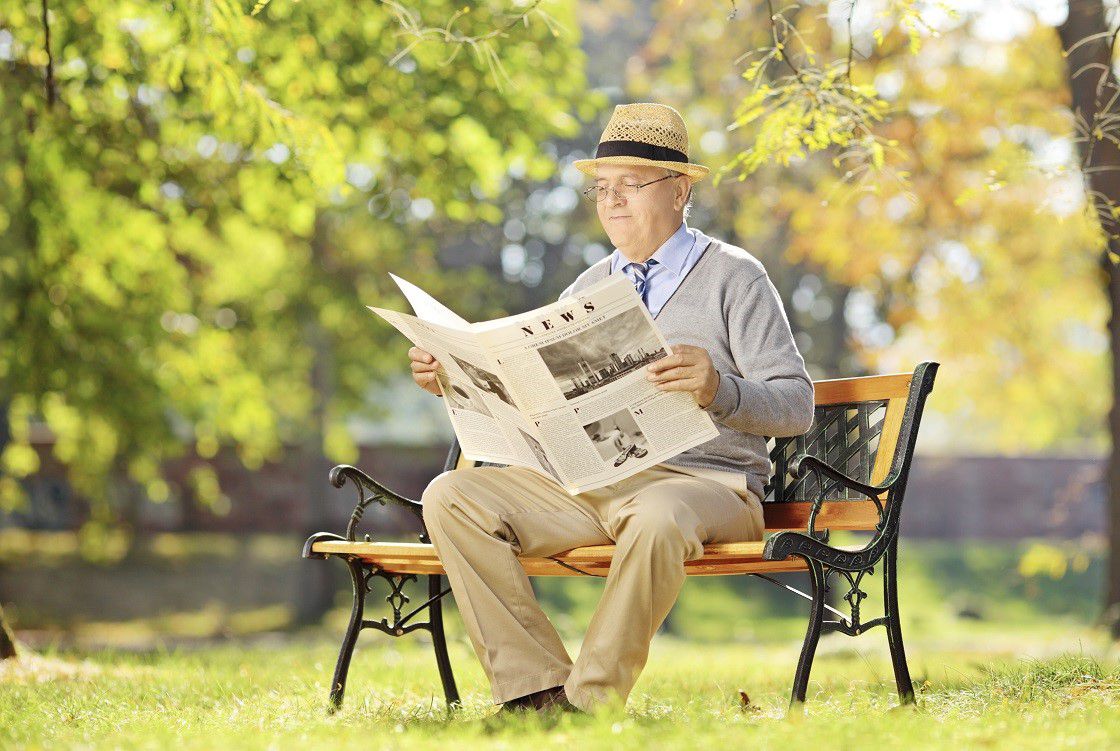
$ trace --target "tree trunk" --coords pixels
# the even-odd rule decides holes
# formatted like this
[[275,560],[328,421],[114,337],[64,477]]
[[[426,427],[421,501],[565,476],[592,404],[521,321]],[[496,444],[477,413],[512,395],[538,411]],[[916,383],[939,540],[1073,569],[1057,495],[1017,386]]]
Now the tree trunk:
[[1101,260],[1110,312],[1108,327],[1110,343],[1113,403],[1108,421],[1111,440],[1105,485],[1107,502],[1109,555],[1104,613],[1113,639],[1120,639],[1120,411],[1117,404],[1120,386],[1120,280],[1109,256],[1120,252],[1120,151],[1114,142],[1102,136],[1117,137],[1116,125],[1100,123],[1102,117],[1120,118],[1120,88],[1112,71],[1113,43],[1101,0],[1070,0],[1067,20],[1057,28],[1063,50],[1066,54],[1071,100],[1088,193],[1107,240],[1107,249]]
[[[331,465],[322,452],[328,417],[328,408],[333,395],[333,353],[328,334],[319,322],[317,310],[307,309],[304,318],[305,337],[315,355],[310,377],[314,400],[311,418],[312,426],[301,445],[301,471],[303,478],[305,537],[320,531],[330,531],[331,518],[328,476]],[[335,568],[320,561],[311,561],[300,567],[300,585],[295,616],[296,625],[311,625],[319,622],[333,605],[338,580]],[[329,241],[329,223],[324,215],[319,214],[310,246],[318,268],[321,268]]]
[[[14,636],[5,619],[2,603],[0,601],[0,660],[8,659],[16,657],[16,652]],[[9,439],[9,420],[8,415],[9,401],[0,399],[0,454],[2,454]]]
[[0,660],[11,659],[17,657],[17,651],[14,636],[6,622],[2,605],[0,605]]

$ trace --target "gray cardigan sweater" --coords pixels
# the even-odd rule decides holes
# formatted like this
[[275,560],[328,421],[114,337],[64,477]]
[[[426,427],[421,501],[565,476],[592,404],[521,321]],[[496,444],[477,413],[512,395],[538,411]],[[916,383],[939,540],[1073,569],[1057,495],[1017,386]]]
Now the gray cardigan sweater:
[[[691,344],[707,350],[719,375],[718,389],[712,403],[705,408],[715,422],[720,435],[668,460],[667,464],[746,472],[748,488],[760,498],[771,473],[766,437],[794,436],[807,432],[814,418],[814,388],[794,339],[780,298],[763,265],[747,251],[716,239],[711,242],[654,319],[671,347],[675,343]],[[561,296],[571,295],[605,278],[610,272],[610,256],[587,268]]]

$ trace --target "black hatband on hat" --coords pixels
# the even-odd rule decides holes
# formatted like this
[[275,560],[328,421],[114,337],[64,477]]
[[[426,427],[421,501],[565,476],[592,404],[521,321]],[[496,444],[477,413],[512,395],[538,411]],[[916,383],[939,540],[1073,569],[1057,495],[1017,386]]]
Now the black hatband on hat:
[[688,163],[687,155],[675,149],[631,140],[616,140],[601,142],[598,146],[595,158],[622,156],[640,157],[656,161],[667,161]]

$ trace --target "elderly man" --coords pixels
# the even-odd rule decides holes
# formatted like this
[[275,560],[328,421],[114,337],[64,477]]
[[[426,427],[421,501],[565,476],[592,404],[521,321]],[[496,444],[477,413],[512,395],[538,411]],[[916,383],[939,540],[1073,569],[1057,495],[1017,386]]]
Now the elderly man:
[[[425,526],[445,570],[475,650],[491,683],[493,698],[506,708],[589,710],[613,701],[624,703],[647,660],[650,641],[674,604],[685,578],[684,562],[702,557],[705,543],[760,540],[764,529],[760,499],[771,469],[765,437],[806,433],[813,420],[814,392],[779,297],[762,264],[748,252],[689,228],[684,221],[694,182],[708,174],[708,168],[688,162],[688,137],[682,117],[670,107],[646,103],[616,106],[593,159],[577,161],[576,166],[596,181],[585,191],[616,250],[581,274],[562,296],[573,294],[613,273],[630,277],[674,353],[648,366],[646,376],[662,390],[688,392],[715,421],[720,436],[617,483],[573,496],[543,474],[517,466],[449,470],[433,480],[422,497]],[[538,602],[516,555],[546,556],[576,547],[614,542],[616,549],[603,594],[574,664]],[[410,352],[415,382],[438,395],[432,355],[414,347]]]

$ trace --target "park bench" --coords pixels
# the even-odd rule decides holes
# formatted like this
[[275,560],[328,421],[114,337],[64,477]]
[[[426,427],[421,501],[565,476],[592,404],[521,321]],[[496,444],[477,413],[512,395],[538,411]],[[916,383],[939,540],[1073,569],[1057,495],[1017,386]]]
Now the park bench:
[[[773,470],[763,505],[768,537],[763,541],[706,545],[703,558],[683,564],[689,575],[754,575],[791,589],[768,575],[781,572],[808,572],[811,583],[809,621],[793,682],[791,704],[804,702],[813,660],[820,634],[836,631],[853,637],[880,625],[885,627],[900,702],[915,701],[900,628],[896,562],[901,508],[925,400],[932,390],[938,362],[922,362],[910,373],[815,381],[815,419],[809,431],[801,436],[770,439]],[[418,630],[429,630],[448,708],[459,705],[459,697],[448,655],[443,625],[444,571],[424,532],[417,543],[383,542],[357,538],[357,527],[370,504],[395,504],[409,509],[423,524],[421,504],[395,494],[353,466],[339,465],[330,470],[329,481],[339,489],[349,480],[357,490],[358,501],[343,536],[324,532],[313,534],[303,546],[304,558],[338,557],[347,564],[353,581],[353,607],[333,676],[329,697],[333,710],[342,704],[350,662],[359,632],[374,629],[396,637]],[[606,576],[611,562],[613,545],[580,547],[551,557],[519,557],[529,576]],[[868,595],[859,588],[863,579],[881,565],[884,616],[862,621],[859,606]],[[387,602],[393,618],[366,619],[366,595],[376,577],[388,582]],[[829,530],[859,530],[872,533],[865,545],[829,546]],[[427,577],[427,600],[407,612],[406,583]],[[843,613],[826,602],[831,577],[846,590],[848,613]],[[462,457],[456,442],[448,455],[445,470],[475,465]],[[840,616],[835,620],[825,620],[826,609]],[[426,610],[427,621],[416,620]]]

